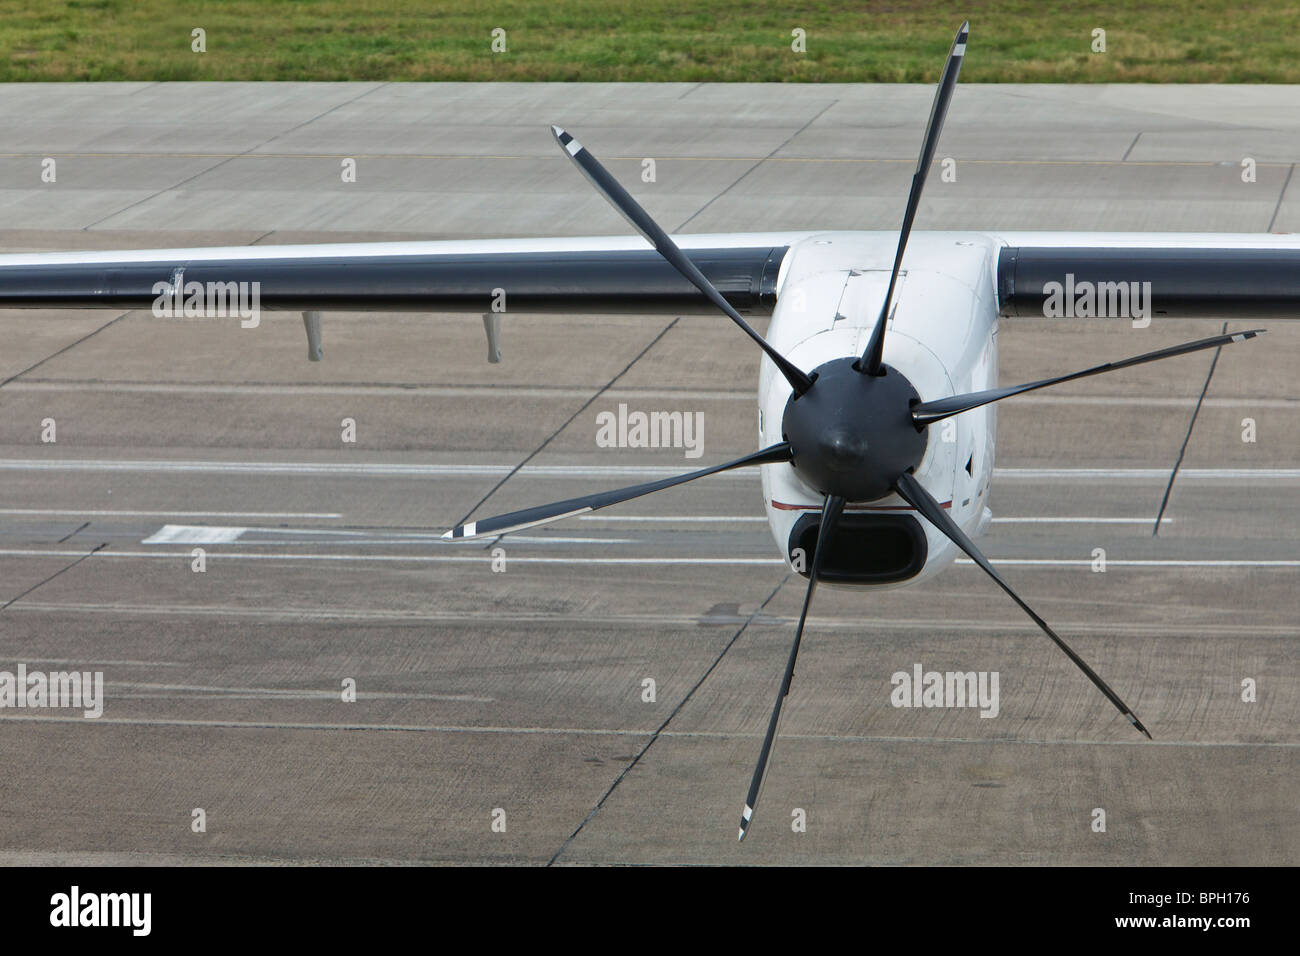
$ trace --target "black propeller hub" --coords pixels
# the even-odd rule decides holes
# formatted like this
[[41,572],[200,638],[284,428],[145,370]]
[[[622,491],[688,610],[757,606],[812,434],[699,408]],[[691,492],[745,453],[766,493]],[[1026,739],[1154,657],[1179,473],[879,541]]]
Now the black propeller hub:
[[821,365],[813,373],[814,383],[804,395],[788,400],[782,422],[784,439],[791,444],[792,464],[802,478],[820,492],[853,501],[875,501],[889,494],[898,476],[920,464],[927,445],[927,434],[912,423],[911,408],[921,400],[914,387],[898,370],[882,365],[880,375],[865,375],[855,370],[856,357],[843,357]]

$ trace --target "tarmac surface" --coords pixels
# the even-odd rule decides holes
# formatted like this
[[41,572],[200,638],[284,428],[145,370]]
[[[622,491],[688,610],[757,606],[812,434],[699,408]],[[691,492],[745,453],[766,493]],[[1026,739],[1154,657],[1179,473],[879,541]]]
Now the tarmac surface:
[[[103,671],[105,707],[97,720],[73,710],[0,710],[0,862],[1282,864],[1300,864],[1299,423],[1300,324],[1276,320],[1253,342],[1096,378],[1002,403],[987,552],[1017,590],[1133,705],[1156,739],[1145,741],[978,568],[962,562],[932,581],[887,592],[819,589],[756,824],[739,847],[735,827],[804,593],[767,532],[756,473],[732,473],[503,540],[450,544],[438,536],[457,521],[702,467],[755,449],[757,354],[721,316],[505,316],[501,365],[489,365],[479,316],[325,314],[323,363],[309,363],[297,314],[264,315],[261,326],[156,319],[144,312],[48,311],[0,316],[0,669]],[[897,228],[933,90],[919,86],[281,84],[41,84],[0,87],[0,247],[7,251],[411,238],[623,234],[626,225],[558,153],[546,124],[560,122],[581,138],[671,231]],[[1300,228],[1300,87],[980,86],[958,88],[938,155],[957,159],[955,183],[932,176],[916,228],[1279,232]],[[1156,322],[1141,332],[1114,320],[1005,319],[999,336],[1002,381],[1029,380],[1219,332],[1227,318]],[[619,407],[703,413],[703,454],[596,447],[596,415]],[[999,709],[893,707],[891,674],[924,670],[999,673]],[[341,182],[343,159],[357,160],[357,182]],[[1158,536],[1154,521],[1180,459]],[[656,182],[641,182],[644,158],[656,159]]]

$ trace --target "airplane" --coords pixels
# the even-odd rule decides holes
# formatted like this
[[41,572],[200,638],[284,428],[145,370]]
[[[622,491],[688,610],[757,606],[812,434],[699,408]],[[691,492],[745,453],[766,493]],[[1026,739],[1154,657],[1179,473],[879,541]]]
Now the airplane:
[[[814,593],[819,584],[868,590],[908,586],[943,571],[963,553],[982,569],[1071,660],[1138,732],[1152,736],[1133,710],[1008,583],[973,541],[989,526],[998,402],[1033,390],[1257,338],[1263,329],[1230,332],[1015,386],[998,386],[997,336],[1001,316],[1038,315],[1080,289],[1078,315],[1121,312],[1148,288],[1147,307],[1159,317],[1290,317],[1300,302],[1300,238],[1276,235],[911,232],[965,54],[969,22],[956,33],[940,78],[899,230],[669,236],[578,139],[556,125],[551,132],[565,154],[638,234],[620,237],[370,243],[0,255],[0,308],[153,308],[234,283],[256,283],[262,309],[302,311],[311,361],[323,358],[321,312],[331,310],[484,313],[491,361],[500,358],[492,301],[505,293],[512,312],[724,314],[763,351],[758,386],[759,451],[682,475],[461,523],[443,535],[453,541],[494,537],[602,509],[728,470],[758,466],[769,527],[778,550],[807,583],[802,609],[743,806],[737,839],[749,833],[772,755]],[[741,313],[771,317],[765,337],[754,330]]]

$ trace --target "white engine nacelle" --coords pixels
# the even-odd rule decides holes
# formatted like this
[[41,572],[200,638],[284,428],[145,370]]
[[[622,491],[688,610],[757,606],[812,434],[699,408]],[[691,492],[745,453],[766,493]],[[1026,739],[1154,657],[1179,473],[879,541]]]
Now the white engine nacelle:
[[[965,237],[928,237],[918,233],[909,249],[885,340],[884,364],[910,382],[923,401],[996,386],[996,308],[991,263],[996,250],[986,238],[974,243]],[[768,340],[798,367],[811,372],[828,361],[862,354],[883,301],[894,249],[875,240],[830,233],[804,241],[789,252]],[[847,504],[818,579],[831,585],[890,587],[928,577],[950,564],[960,554],[956,546],[894,494],[876,501]],[[992,405],[929,426],[926,449],[915,476],[968,534],[976,534],[988,524],[987,496],[992,467],[995,421]],[[804,481],[791,463],[762,466],[764,502],[771,533],[794,569],[806,574],[816,542],[823,495]],[[792,389],[765,359],[760,378],[760,442],[763,447],[783,441],[782,418]]]

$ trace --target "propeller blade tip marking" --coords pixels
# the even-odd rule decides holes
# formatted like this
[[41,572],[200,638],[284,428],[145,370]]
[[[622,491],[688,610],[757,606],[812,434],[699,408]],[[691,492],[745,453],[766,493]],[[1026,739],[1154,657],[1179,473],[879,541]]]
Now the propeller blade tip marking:
[[743,841],[746,834],[748,826],[752,819],[753,811],[752,807],[746,804],[742,813],[742,818],[739,829],[738,838],[738,842]]
[[959,30],[953,46],[952,55],[958,57],[964,56],[966,46],[969,32],[969,21],[964,21]]
[[553,125],[551,128],[553,135],[556,140],[562,147],[566,147],[573,138],[566,130],[561,127]]
[[562,128],[554,125],[551,128],[554,136],[558,143],[572,156],[574,156],[583,149],[582,145],[570,134]]
[[467,538],[473,538],[476,534],[476,522],[470,522],[464,525],[459,526],[443,534],[442,538],[452,538],[456,539]]

